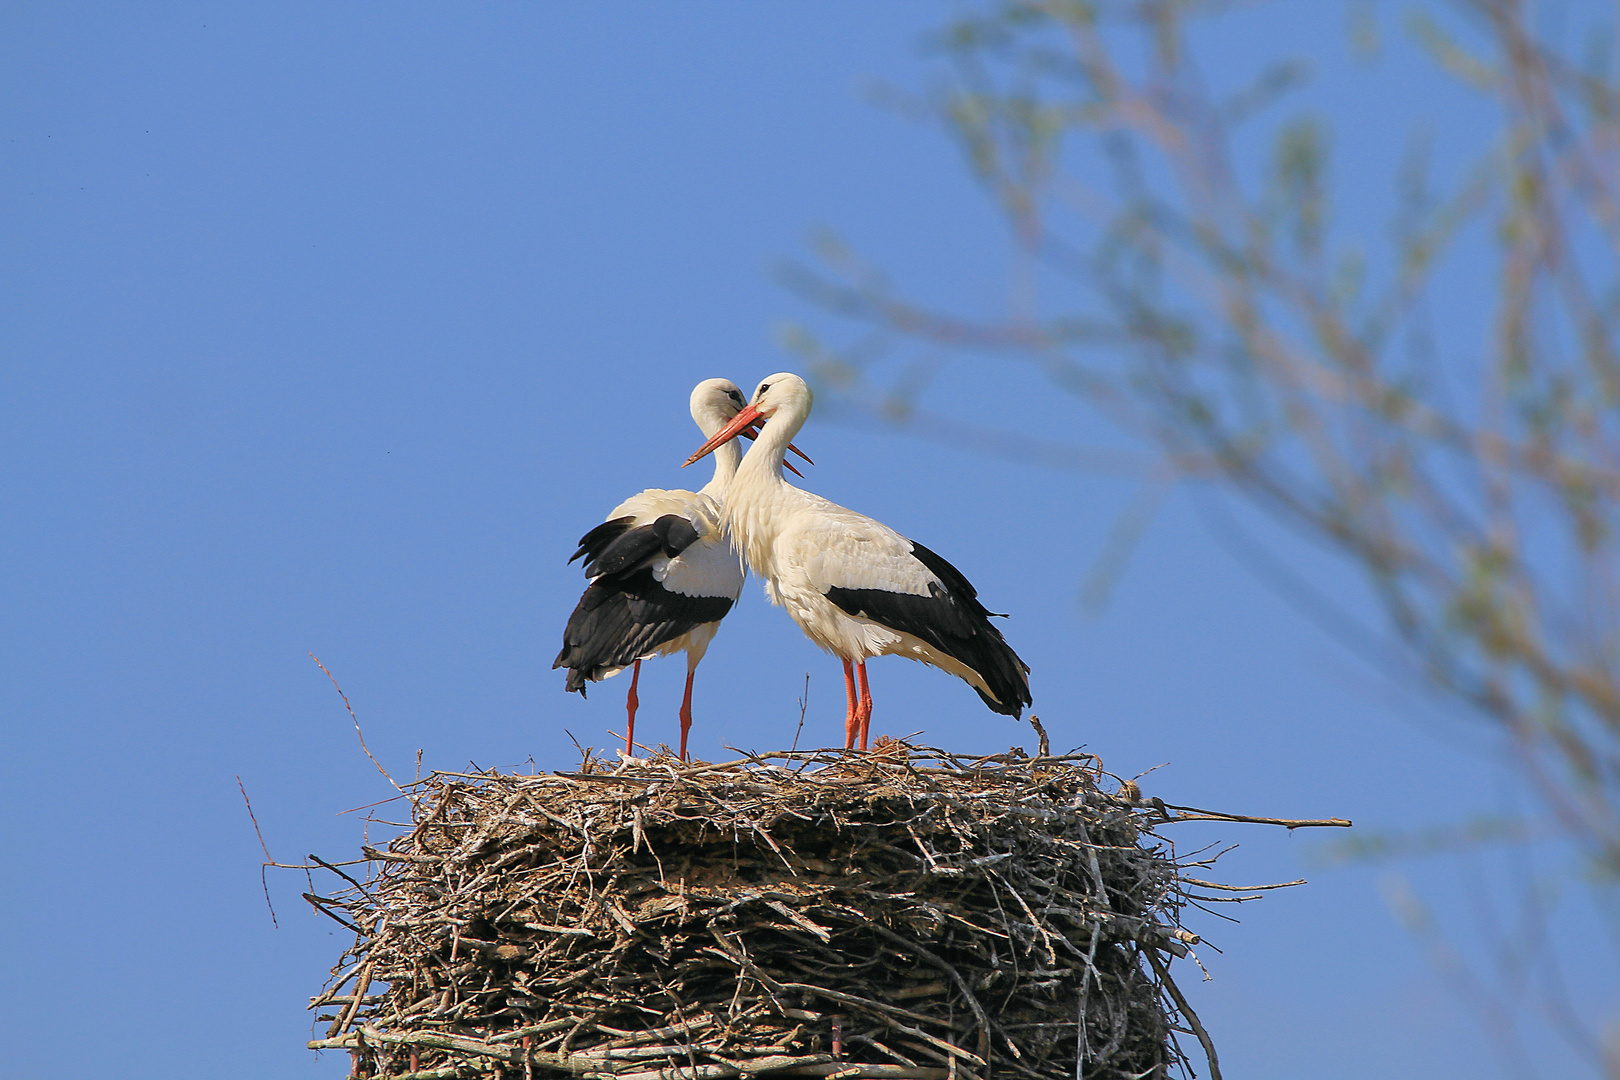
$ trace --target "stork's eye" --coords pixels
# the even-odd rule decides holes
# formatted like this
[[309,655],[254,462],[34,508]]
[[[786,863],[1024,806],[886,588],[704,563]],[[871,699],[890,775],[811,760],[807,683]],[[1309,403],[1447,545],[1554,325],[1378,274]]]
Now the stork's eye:
[[745,401],[739,390],[732,390],[728,391],[728,396],[739,405],[744,405]]
[[770,384],[766,383],[761,385],[756,392],[755,398],[757,399],[761,397],[770,389]]

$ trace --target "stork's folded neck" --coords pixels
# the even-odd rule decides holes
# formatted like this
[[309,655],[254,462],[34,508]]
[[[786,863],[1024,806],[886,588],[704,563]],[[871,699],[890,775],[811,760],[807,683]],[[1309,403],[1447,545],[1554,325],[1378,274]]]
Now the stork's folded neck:
[[[711,456],[714,462],[714,472],[712,478],[700,489],[700,493],[720,502],[724,502],[737,474],[743,455],[737,439],[731,439],[716,449]],[[707,437],[712,437],[722,429],[730,418],[720,418],[711,424],[706,417],[698,422]]]

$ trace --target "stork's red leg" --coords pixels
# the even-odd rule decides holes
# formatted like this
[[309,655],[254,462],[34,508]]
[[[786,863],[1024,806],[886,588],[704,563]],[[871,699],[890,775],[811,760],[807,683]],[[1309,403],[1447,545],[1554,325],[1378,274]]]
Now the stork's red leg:
[[680,712],[680,757],[683,762],[687,760],[687,740],[688,732],[692,722],[691,709],[692,690],[695,671],[689,670],[686,682],[684,697]]
[[860,748],[863,752],[868,749],[868,739],[870,719],[872,711],[872,702],[868,683],[865,659],[856,664],[859,677],[860,700],[856,711],[859,724],[859,738]]
[[628,716],[625,754],[633,754],[633,732],[635,719],[639,704],[639,699],[637,693],[637,684],[639,677],[640,662],[639,658],[633,665],[633,674],[627,697],[627,712]]
[[851,662],[846,658],[843,662],[847,701],[846,724],[846,748],[853,748],[858,736],[858,701],[854,674]]

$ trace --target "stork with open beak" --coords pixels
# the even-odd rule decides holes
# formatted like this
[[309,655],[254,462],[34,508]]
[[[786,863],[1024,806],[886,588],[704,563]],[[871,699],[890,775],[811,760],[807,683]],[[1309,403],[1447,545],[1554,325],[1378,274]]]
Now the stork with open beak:
[[1031,701],[1027,667],[1005,641],[968,580],[944,558],[880,523],[787,483],[782,474],[787,450],[811,412],[811,388],[797,375],[782,373],[763,380],[750,402],[686,461],[687,465],[721,449],[738,433],[763,422],[759,436],[742,461],[726,495],[723,517],[728,531],[773,603],[783,606],[811,640],[842,659],[846,686],[846,746],[867,749],[872,705],[865,660],[889,653],[930,664],[966,680],[991,710],[1017,718]]
[[632,753],[641,660],[684,650],[689,668],[680,715],[680,756],[686,759],[695,670],[740,593],[745,577],[744,566],[723,531],[723,503],[741,457],[736,435],[754,436],[758,423],[736,426],[732,422],[746,404],[739,388],[727,379],[709,379],[697,385],[690,397],[690,415],[707,437],[728,429],[731,433],[714,442],[715,473],[701,491],[648,489],[626,500],[582,538],[570,562],[583,558],[589,585],[566,624],[563,646],[552,667],[569,668],[565,689],[585,695],[587,682],[610,677],[629,665],[634,669],[627,697],[626,754]]

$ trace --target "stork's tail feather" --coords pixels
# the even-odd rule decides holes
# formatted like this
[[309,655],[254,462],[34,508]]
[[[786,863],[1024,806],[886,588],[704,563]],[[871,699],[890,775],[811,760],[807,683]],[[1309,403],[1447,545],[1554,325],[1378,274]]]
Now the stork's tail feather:
[[976,691],[991,711],[1021,719],[1022,709],[1032,703],[1028,682],[1029,668],[1006,642],[1000,631],[986,620],[981,620],[971,641],[962,643],[954,654],[983,678],[989,690],[974,686]]
[[586,696],[585,686],[590,677],[587,669],[580,663],[583,658],[579,655],[580,650],[574,642],[566,641],[551,668],[568,668],[565,688],[566,692],[579,692],[582,697]]
[[[565,687],[565,692],[578,692],[583,699],[587,697],[586,689],[588,681],[592,681],[585,670],[570,667],[566,678]],[[552,667],[555,668],[565,666],[561,657]]]
[[1005,642],[997,632],[992,642],[987,635],[983,635],[978,649],[981,666],[975,666],[989,687],[990,693],[974,687],[990,710],[1020,719],[1023,708],[1032,703],[1028,682],[1029,668]]
[[1001,714],[1020,718],[1023,707],[1032,704],[1028,683],[1029,669],[1007,643],[1000,631],[988,620],[1008,616],[989,611],[978,598],[976,589],[954,565],[920,543],[911,540],[913,555],[937,577],[944,586],[944,591],[958,606],[968,626],[956,626],[956,635],[941,635],[938,643],[949,653],[969,666],[983,678],[990,692],[974,687],[988,707]]

